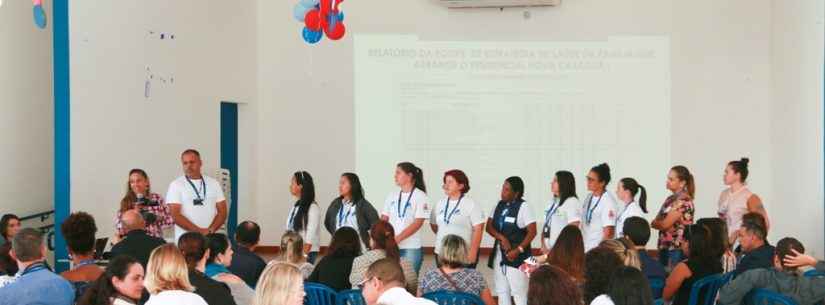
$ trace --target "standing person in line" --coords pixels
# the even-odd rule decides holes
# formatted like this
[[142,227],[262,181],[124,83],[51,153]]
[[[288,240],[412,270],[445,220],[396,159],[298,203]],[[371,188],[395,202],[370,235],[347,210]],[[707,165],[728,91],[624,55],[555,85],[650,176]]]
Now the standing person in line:
[[170,183],[166,197],[166,202],[170,209],[175,223],[175,241],[186,232],[197,232],[204,235],[216,232],[224,225],[227,215],[227,203],[221,185],[216,179],[203,175],[201,171],[202,163],[200,153],[193,149],[187,149],[181,154],[181,158],[184,174]]
[[359,233],[362,250],[367,249],[370,241],[369,230],[379,219],[378,213],[369,201],[366,200],[363,189],[358,176],[353,173],[343,173],[339,182],[339,192],[340,196],[333,200],[326,212],[324,223],[326,229],[331,236],[339,229],[343,227],[349,227],[354,229]]
[[545,210],[541,239],[541,249],[543,254],[548,254],[554,246],[561,232],[566,226],[571,225],[578,227],[581,221],[581,213],[580,209],[581,205],[576,194],[575,179],[573,174],[568,171],[557,171],[551,184],[551,191],[553,195],[553,199]]
[[388,221],[393,227],[396,233],[395,239],[400,249],[400,255],[413,263],[416,274],[420,272],[423,258],[421,235],[419,231],[425,220],[430,216],[426,191],[422,170],[410,162],[402,162],[397,165],[395,172],[395,184],[401,188],[398,192],[391,192],[385,201],[385,206],[381,216],[382,220]]
[[682,250],[682,244],[687,242],[684,236],[685,227],[694,223],[694,206],[693,199],[695,195],[695,184],[693,176],[685,166],[678,165],[671,168],[668,174],[666,184],[666,188],[673,194],[666,198],[659,211],[656,217],[651,224],[652,228],[659,230],[659,235],[657,248],[659,251],[659,260],[666,270],[672,270],[686,256]]
[[730,161],[725,169],[723,178],[724,182],[728,187],[720,194],[718,205],[718,214],[727,224],[730,244],[735,248],[738,244],[738,232],[742,222],[742,216],[749,212],[761,214],[765,220],[767,225],[767,229],[771,228],[768,215],[759,196],[751,192],[746,183],[749,172],[748,166],[749,162],[749,158],[743,158],[737,161]]
[[455,169],[445,172],[443,179],[443,188],[447,197],[439,201],[430,214],[430,225],[436,236],[435,252],[437,265],[440,266],[439,256],[442,255],[442,243],[445,236],[453,234],[460,237],[467,242],[468,249],[468,267],[475,268],[477,264],[480,245],[482,239],[483,229],[486,219],[480,205],[466,195],[470,188],[469,179],[463,171]]
[[290,183],[290,192],[297,200],[294,204],[289,213],[286,230],[297,232],[302,238],[304,242],[303,251],[307,256],[307,260],[310,264],[314,264],[316,258],[320,247],[320,210],[319,206],[315,201],[315,189],[312,176],[307,171],[298,171],[293,174]]
[[616,216],[616,201],[613,196],[606,189],[611,179],[609,164],[603,163],[593,167],[587,175],[587,186],[590,193],[585,200],[582,212],[584,220],[581,226],[584,239],[585,251],[595,248],[601,241],[611,239],[615,236]]
[[528,278],[525,273],[518,269],[531,254],[531,243],[536,234],[536,224],[530,209],[523,197],[524,191],[524,183],[520,177],[513,176],[506,179],[501,189],[501,199],[496,206],[493,212],[487,221],[486,230],[495,240],[493,250],[487,267],[493,268],[495,275],[495,287],[500,305],[511,305],[511,295],[517,305],[527,305]]
[[[623,237],[623,225],[626,219],[633,217],[639,217],[644,218],[644,214],[648,213],[646,205],[647,194],[646,193],[646,189],[633,178],[622,178],[617,186],[617,195],[622,205],[622,209],[617,218],[616,227],[617,232],[616,237]],[[638,202],[634,199],[638,193],[639,198]]]

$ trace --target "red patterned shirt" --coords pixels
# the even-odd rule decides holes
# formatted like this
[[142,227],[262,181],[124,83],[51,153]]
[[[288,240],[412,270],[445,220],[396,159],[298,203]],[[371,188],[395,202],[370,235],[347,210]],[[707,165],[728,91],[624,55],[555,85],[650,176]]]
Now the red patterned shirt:
[[[145,207],[144,209],[156,215],[156,221],[152,224],[147,224],[146,229],[145,229],[149,235],[160,238],[163,238],[163,229],[171,227],[174,223],[169,207],[165,203],[164,198],[155,193],[150,193],[149,198],[150,200],[158,203],[158,205]],[[121,218],[122,212],[118,210],[115,221],[117,233],[122,237],[126,234]]]
[[683,241],[684,243],[684,230],[687,225],[693,224],[694,220],[694,203],[688,194],[680,191],[668,197],[663,204],[658,215],[663,218],[671,211],[672,206],[676,204],[678,198],[685,197],[689,199],[682,204],[681,210],[683,215],[681,219],[677,220],[670,229],[659,231],[658,248],[660,250],[674,250],[679,249]]

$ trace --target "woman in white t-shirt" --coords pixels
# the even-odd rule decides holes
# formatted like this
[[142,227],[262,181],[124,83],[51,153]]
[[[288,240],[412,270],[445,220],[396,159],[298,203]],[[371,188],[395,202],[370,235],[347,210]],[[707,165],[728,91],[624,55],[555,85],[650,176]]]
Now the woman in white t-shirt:
[[651,287],[647,279],[641,271],[635,267],[623,266],[614,271],[610,278],[610,283],[605,294],[600,295],[593,300],[589,305],[650,305],[654,304]]
[[426,188],[423,178],[423,171],[412,163],[408,162],[402,162],[397,165],[395,172],[395,184],[401,188],[396,192],[391,192],[387,197],[382,215],[382,220],[389,221],[396,233],[395,239],[400,249],[400,256],[412,262],[416,273],[420,271],[421,265],[423,260],[422,243],[419,231],[424,222],[429,216],[428,198],[426,192]]
[[312,176],[307,171],[298,171],[293,174],[290,185],[290,193],[297,199],[290,211],[288,216],[286,230],[298,233],[304,241],[303,250],[307,256],[307,260],[310,264],[314,264],[316,258],[320,247],[320,219],[321,215],[319,206],[315,201],[315,189]]
[[541,249],[543,254],[549,253],[556,241],[559,235],[565,226],[570,225],[579,226],[581,219],[580,209],[581,205],[576,194],[575,179],[573,174],[568,171],[557,171],[551,184],[551,190],[553,194],[553,199],[548,205],[544,212],[544,217],[541,237]]
[[603,240],[611,239],[615,236],[616,212],[616,201],[612,195],[605,189],[611,178],[609,166],[604,162],[592,168],[587,177],[587,186],[590,193],[583,203],[582,216],[583,220],[581,226],[584,239],[585,251],[595,248]]
[[[616,221],[616,237],[623,237],[623,228],[625,220],[631,217],[638,217],[645,218],[644,214],[647,214],[646,200],[647,196],[645,188],[632,178],[622,178],[618,184],[616,193],[621,204],[619,215]],[[639,201],[635,200],[637,193],[639,196]]]
[[466,195],[470,188],[468,177],[462,170],[454,169],[446,172],[443,177],[443,188],[448,198],[441,199],[431,212],[430,219],[431,228],[436,235],[435,252],[436,256],[441,255],[442,240],[446,236],[452,234],[460,237],[468,243],[468,255],[467,260],[470,268],[476,268],[479,250],[486,218],[481,207]]

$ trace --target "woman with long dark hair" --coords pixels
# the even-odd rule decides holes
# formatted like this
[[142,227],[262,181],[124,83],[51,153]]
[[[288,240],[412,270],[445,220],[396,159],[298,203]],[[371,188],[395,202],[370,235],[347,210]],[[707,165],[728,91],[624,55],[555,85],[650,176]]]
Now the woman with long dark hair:
[[420,233],[420,229],[426,219],[430,216],[429,207],[429,199],[426,192],[422,169],[409,162],[400,162],[395,169],[395,183],[401,189],[396,192],[391,192],[386,199],[381,218],[392,225],[396,233],[395,239],[400,249],[400,255],[413,263],[416,273],[419,273],[423,259],[422,244]]
[[[688,242],[681,244],[683,252],[687,254],[687,259],[677,264],[667,278],[663,293],[663,299],[666,301],[672,301],[672,305],[684,305],[688,304],[693,284],[697,281],[707,276],[715,274],[721,274],[723,270],[722,263],[718,254],[714,249],[713,236],[711,230],[706,226],[697,224],[688,226],[685,232],[685,237]],[[704,295],[700,294],[700,299],[704,299]]]
[[81,305],[130,305],[137,304],[141,298],[144,287],[144,270],[141,264],[135,259],[127,255],[122,255],[110,260],[104,272],[85,292],[76,304]]
[[662,264],[667,270],[671,270],[675,265],[681,261],[684,256],[681,245],[686,242],[684,235],[684,231],[687,226],[693,224],[695,211],[694,206],[693,199],[695,195],[695,184],[693,176],[685,166],[678,165],[671,168],[667,176],[666,187],[673,194],[666,198],[659,211],[656,217],[651,224],[652,228],[659,230],[658,247],[659,259]]
[[615,237],[616,215],[616,200],[613,196],[606,188],[611,180],[610,168],[606,162],[593,167],[587,175],[587,187],[590,192],[584,201],[583,205],[582,215],[583,221],[581,226],[584,239],[585,251],[595,248],[601,241],[611,239]]
[[290,181],[290,192],[296,200],[288,215],[286,230],[298,233],[302,238],[304,242],[304,252],[307,256],[307,261],[313,265],[320,248],[320,208],[315,199],[315,188],[312,176],[307,171],[298,171],[293,174]]
[[569,225],[579,226],[581,219],[581,204],[578,199],[576,192],[575,179],[573,174],[568,171],[557,171],[551,184],[551,191],[553,195],[553,199],[545,210],[541,238],[542,253],[547,254],[554,246],[562,230]]
[[355,173],[343,173],[339,181],[339,196],[332,201],[326,212],[324,223],[326,230],[332,235],[341,228],[348,227],[355,229],[359,234],[363,250],[369,247],[369,228],[379,220],[378,213],[371,203],[367,201],[364,195],[364,191],[359,178]]
[[577,283],[573,282],[570,275],[563,270],[555,266],[549,265],[544,265],[532,272],[529,280],[528,297],[527,305],[582,305],[582,296],[581,291]]
[[382,220],[373,225],[370,231],[370,250],[357,257],[353,261],[349,278],[350,284],[354,287],[363,282],[365,273],[371,264],[381,259],[388,258],[395,260],[401,265],[403,271],[408,292],[413,293],[417,292],[418,278],[417,274],[414,269],[412,262],[400,256],[400,250],[396,241],[396,235],[392,225],[387,222]]
[[580,229],[574,225],[568,225],[563,229],[551,251],[547,256],[546,261],[548,264],[553,265],[565,271],[572,279],[576,283],[580,285],[584,283],[584,275],[585,255],[582,235]]
[[[640,184],[633,178],[622,178],[617,185],[617,196],[620,202],[620,210],[619,215],[616,220],[616,237],[623,237],[623,225],[626,219],[633,217],[640,217],[644,218],[644,214],[648,212],[646,204],[647,194],[645,187]],[[638,201],[636,199],[636,194],[640,195]]]
[[4,214],[0,220],[0,245],[4,244],[11,241],[13,237],[20,229],[21,225],[19,217],[14,214]]
[[159,238],[163,238],[163,230],[174,226],[174,220],[168,206],[164,203],[164,198],[160,195],[151,191],[150,181],[146,172],[141,169],[132,169],[129,173],[124,197],[120,200],[120,207],[116,215],[115,224],[116,229],[115,238],[117,240],[124,237],[127,232],[121,219],[124,212],[134,209],[138,211],[143,217],[146,223],[146,232],[150,235]]
[[617,269],[612,275],[606,293],[599,296],[592,301],[589,305],[653,305],[652,291],[648,280],[640,270],[633,267],[625,266]]
[[347,290],[353,288],[348,279],[352,269],[352,265],[355,258],[361,255],[361,243],[357,232],[352,227],[343,227],[334,232],[326,254],[318,263],[311,274],[306,281],[319,283],[323,284],[337,291]]

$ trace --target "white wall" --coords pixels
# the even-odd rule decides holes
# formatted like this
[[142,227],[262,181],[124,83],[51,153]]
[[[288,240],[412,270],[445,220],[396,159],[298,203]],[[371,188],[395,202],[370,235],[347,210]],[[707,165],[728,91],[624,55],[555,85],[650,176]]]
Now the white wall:
[[[784,140],[806,158],[805,166],[819,164],[816,172],[821,176],[821,142],[809,143],[808,138],[822,139],[821,112],[807,111],[820,106],[823,99],[807,99],[796,114],[809,114],[804,124],[817,127],[806,130],[806,139],[785,139],[776,126],[773,80],[785,74],[772,75],[778,60],[793,61],[793,54],[774,56],[784,46],[771,40],[782,27],[774,26],[773,20],[792,19],[804,9],[771,13],[782,1],[662,1],[642,0],[617,2],[611,1],[566,1],[556,8],[448,10],[431,1],[350,1],[343,4],[348,30],[347,37],[338,42],[323,41],[316,46],[307,46],[300,37],[301,24],[290,18],[293,1],[258,1],[259,111],[257,197],[259,220],[265,228],[263,244],[276,244],[292,201],[287,190],[290,174],[297,169],[306,169],[315,176],[318,200],[323,210],[336,194],[339,174],[354,167],[353,68],[353,33],[415,34],[428,40],[509,41],[574,41],[601,40],[614,35],[669,35],[671,43],[672,111],[672,163],[689,166],[698,180],[697,217],[715,216],[718,196],[723,187],[721,177],[725,164],[744,155],[752,158],[750,187],[763,198],[768,209],[786,219],[778,220],[772,238],[797,232],[799,228],[779,227],[794,220],[780,211],[786,204],[778,199],[789,196],[779,181],[799,181],[791,170],[775,170],[788,167],[792,159],[775,149],[775,141]],[[802,239],[822,253],[822,187],[820,177],[810,181],[812,197],[810,225],[817,229]],[[816,82],[805,74],[806,82],[798,84],[811,92],[821,92],[822,81]],[[667,168],[662,168],[659,181],[641,181],[650,188],[663,188]],[[385,194],[371,193],[367,184],[367,197],[380,208]],[[821,43],[810,42],[811,54],[821,57]],[[808,30],[797,32],[794,39],[805,40],[813,33]],[[390,183],[394,164],[387,164],[386,180]],[[425,244],[431,243],[432,233],[425,227]],[[664,198],[651,198],[654,211]],[[816,0],[804,2],[807,7],[815,4]],[[524,11],[532,13],[529,19],[524,18]],[[435,191],[430,196],[440,198],[441,194]],[[438,182],[429,181],[435,190]],[[617,177],[634,173],[616,173]]]
[[[0,213],[12,213],[23,216],[53,209],[53,127],[52,30],[50,20],[45,29],[38,29],[32,21],[32,5],[30,1],[5,1],[0,8],[0,110],[0,162],[4,167],[4,178],[0,179],[0,196],[6,199],[0,202]],[[42,2],[47,15],[51,19],[52,1],[48,0]]]
[[[184,149],[191,147],[201,150],[205,173],[212,175],[220,163],[219,146],[219,102],[226,101],[245,103],[241,108],[242,118],[247,115],[246,107],[255,101],[255,52],[255,8],[252,1],[206,1],[192,0],[174,1],[156,0],[100,1],[71,1],[70,11],[71,67],[71,170],[72,180],[71,209],[91,212],[96,218],[101,235],[112,233],[115,213],[125,190],[128,171],[136,167],[145,169],[150,176],[153,190],[164,196],[169,182],[181,174],[179,156]],[[150,99],[143,96],[147,65],[154,75]],[[158,77],[167,77],[167,83],[159,82]],[[247,145],[241,148],[241,154],[247,153]],[[166,33],[164,40],[159,39],[160,33]],[[241,128],[251,128],[243,123]],[[247,143],[242,136],[241,144]]]
[[797,236],[807,248],[816,251],[819,257],[823,257],[823,201],[823,106],[823,61],[825,40],[825,1],[808,0],[804,1],[775,1],[772,7],[773,15],[772,40],[773,104],[771,110],[774,114],[772,121],[772,151],[774,162],[774,202],[773,207],[774,233],[770,234],[775,239],[785,236]]

